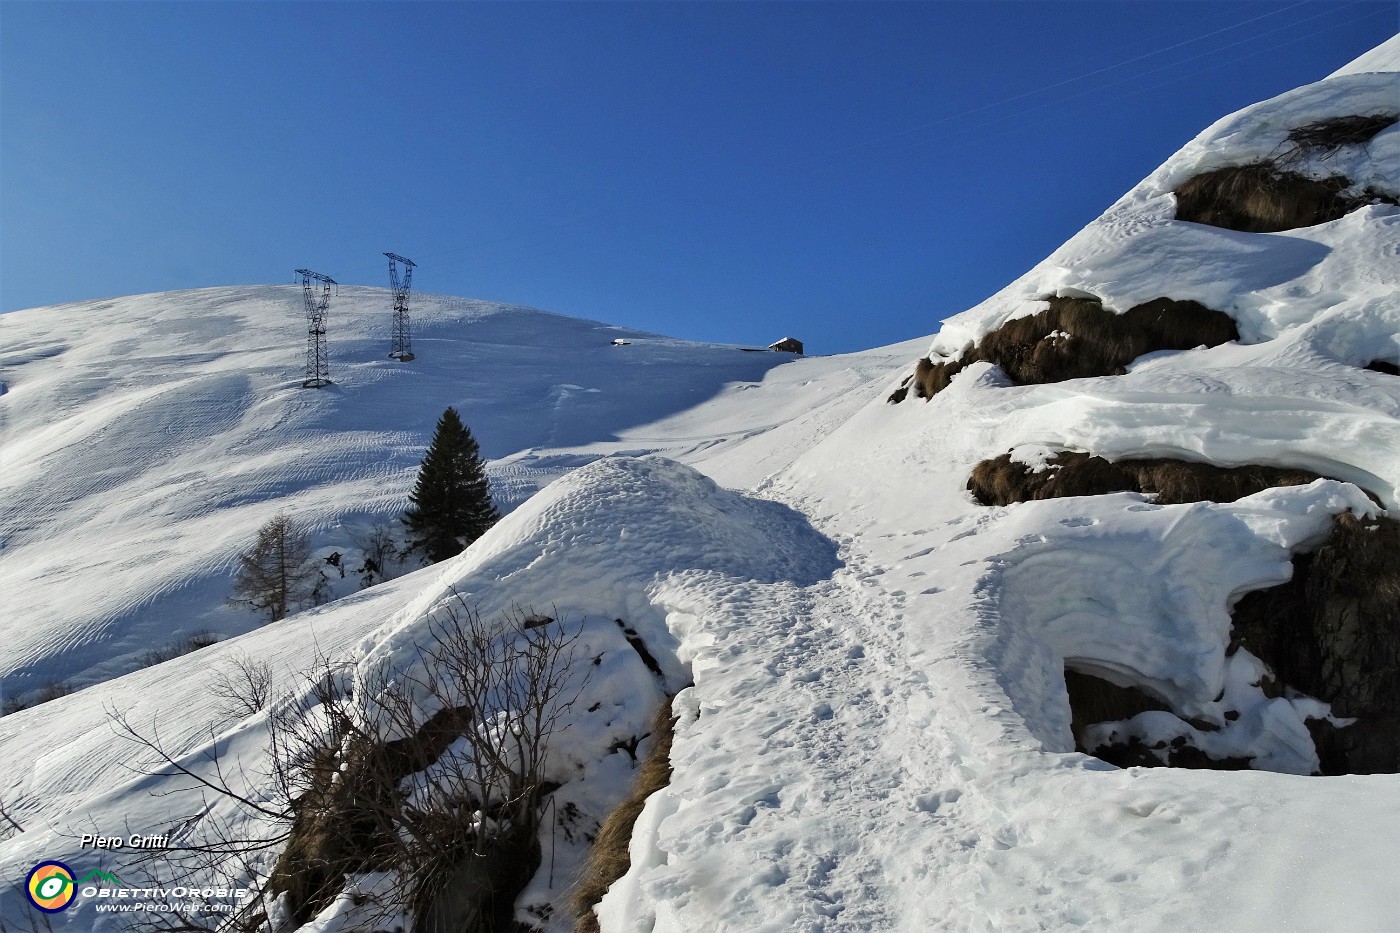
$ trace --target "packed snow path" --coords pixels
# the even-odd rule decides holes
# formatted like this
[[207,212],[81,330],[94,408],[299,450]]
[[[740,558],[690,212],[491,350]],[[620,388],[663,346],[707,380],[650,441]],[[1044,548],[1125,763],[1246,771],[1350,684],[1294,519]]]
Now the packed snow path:
[[[1036,631],[1011,632],[988,611],[1005,597],[1010,569],[1039,548],[1024,535],[1031,518],[989,509],[978,522],[841,540],[843,565],[830,579],[805,587],[678,577],[657,594],[691,664],[696,685],[678,696],[672,785],[650,798],[633,834],[633,870],[607,894],[598,910],[605,931],[1037,930],[1124,925],[1135,930],[1197,929],[1205,916],[1224,929],[1330,929],[1339,914],[1368,929],[1392,911],[1396,888],[1365,868],[1400,830],[1400,808],[1385,778],[1331,778],[1323,795],[1317,780],[1277,774],[1122,770],[1037,740],[1030,730],[1069,731],[1062,686],[1028,674],[1044,695],[1012,702],[1020,672],[994,662],[1008,638],[1039,640]],[[1286,549],[1266,526],[1277,520],[1291,541],[1346,504],[1364,508],[1359,492],[1327,483],[1237,507],[1144,507],[1140,496],[1120,496],[1107,508],[1079,502],[1064,531],[1091,541],[1099,523],[1150,522],[1160,530],[1123,554],[1123,564],[1189,558],[1200,547],[1192,523],[1216,535],[1235,527],[1238,546],[1261,556],[1216,577],[1218,599],[1242,576],[1274,573]],[[1290,887],[1296,856],[1281,840],[1308,840],[1309,876]],[[1122,581],[1106,577],[1080,597],[1086,606],[1104,602]],[[1324,828],[1352,807],[1368,816],[1338,835]],[[1174,615],[1167,586],[1146,595],[1164,618]],[[1104,619],[1099,634],[1111,641],[1116,620]],[[1129,643],[1103,651],[1133,654]]]

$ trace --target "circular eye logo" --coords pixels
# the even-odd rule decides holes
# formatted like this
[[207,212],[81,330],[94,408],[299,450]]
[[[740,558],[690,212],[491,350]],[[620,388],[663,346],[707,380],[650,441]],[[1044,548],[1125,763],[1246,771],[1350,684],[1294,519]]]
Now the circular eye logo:
[[49,913],[59,912],[69,907],[75,896],[74,877],[71,868],[60,862],[48,861],[36,865],[28,875],[25,889],[29,900],[37,909]]

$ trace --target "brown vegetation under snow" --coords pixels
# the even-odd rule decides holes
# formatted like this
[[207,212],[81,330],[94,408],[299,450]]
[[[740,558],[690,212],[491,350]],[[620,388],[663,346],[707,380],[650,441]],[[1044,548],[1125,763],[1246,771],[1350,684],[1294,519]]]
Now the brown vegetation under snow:
[[593,909],[614,882],[623,876],[630,867],[630,842],[634,825],[648,797],[669,784],[671,773],[670,756],[675,720],[671,711],[671,698],[667,697],[658,709],[652,724],[652,743],[637,774],[629,794],[605,819],[594,841],[580,878],[571,895],[576,933],[597,933],[599,925]]
[[1199,501],[1231,502],[1271,487],[1308,484],[1321,476],[1303,469],[1253,465],[1229,468],[1203,463],[1164,458],[1111,461],[1086,453],[1065,451],[1047,460],[1047,468],[1035,473],[1029,465],[1012,461],[1010,453],[976,464],[966,486],[981,505],[1004,506],[1019,502],[1074,496],[1085,496],[1127,491],[1154,495],[1160,504],[1176,504]]
[[1344,116],[1326,119],[1295,128],[1287,135],[1288,150],[1277,157],[1200,173],[1185,182],[1174,191],[1177,203],[1176,219],[1245,232],[1269,233],[1301,228],[1336,220],[1369,202],[1397,203],[1395,198],[1375,189],[1345,194],[1353,182],[1339,173],[1321,179],[1311,178],[1292,169],[1305,157],[1319,153],[1324,160],[1345,147],[1366,144],[1379,132],[1395,124],[1400,117],[1394,114]]
[[972,363],[984,360],[1000,367],[1011,380],[1021,385],[1059,382],[1070,379],[1124,374],[1129,363],[1147,353],[1162,350],[1184,350],[1203,345],[1214,346],[1240,338],[1235,323],[1229,316],[1192,301],[1178,301],[1163,297],[1136,306],[1119,315],[1105,308],[1100,300],[1092,298],[1049,297],[1047,310],[1009,321],[966,348],[958,359],[935,363],[924,357],[917,362],[914,377],[890,397],[891,402],[902,401],[912,385],[916,397],[929,399],[948,386],[953,376]]

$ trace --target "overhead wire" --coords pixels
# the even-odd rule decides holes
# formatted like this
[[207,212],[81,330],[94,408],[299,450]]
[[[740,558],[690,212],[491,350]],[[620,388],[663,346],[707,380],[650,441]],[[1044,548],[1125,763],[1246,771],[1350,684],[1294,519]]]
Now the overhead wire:
[[[947,115],[916,125],[865,140],[812,157],[813,159],[829,157],[860,149],[873,144],[907,135],[1044,93],[1186,46],[1242,27],[1305,5],[1309,0],[1299,0],[1291,5],[1188,39],[1106,66],[956,113]],[[1281,28],[1291,28],[1294,24],[1289,24]],[[793,163],[799,165],[805,162]]]
[[[1008,120],[1030,116],[1052,107],[1061,108],[1068,102],[1208,57],[1358,6],[1372,7],[1364,14],[1283,42],[1246,53],[1100,102],[1114,102],[1151,91],[1230,64],[1242,58],[1253,57],[1365,19],[1379,12],[1375,5],[1356,0],[1341,6],[1328,5],[1316,13],[1261,32],[1256,32],[1232,42],[1072,94],[1009,113],[961,124],[962,130],[974,130]],[[1080,74],[969,109],[820,153],[787,165],[789,169],[872,147],[954,121],[961,121],[1020,100],[1025,100],[1102,75],[1309,5],[1309,0],[1299,0],[1286,6]],[[587,211],[559,221],[422,254],[414,261],[435,261],[581,224],[590,220]],[[928,141],[917,141],[904,146],[884,149],[887,155],[928,146]],[[673,196],[669,199],[672,204],[705,203],[700,197]],[[835,170],[836,166],[814,167],[800,177],[809,177]]]
[[[1370,10],[1358,16],[1313,31],[1306,35],[1296,36],[1275,44],[1245,52],[1227,61],[1220,61],[1165,80],[1101,100],[1100,104],[1115,103],[1234,64],[1243,59],[1255,57],[1361,21],[1384,11],[1361,0],[1337,9],[1347,9],[1359,6],[1371,6]],[[1216,53],[1318,18],[1327,14],[1318,14],[1285,27],[1281,27],[1169,64],[1138,73],[1132,76],[1069,95],[1053,102],[1009,113],[992,116],[980,123],[970,126],[975,129],[1014,119],[1026,117],[1052,106],[1059,108],[1074,100],[1134,81],[1139,79]],[[909,143],[902,147],[886,150],[890,153],[902,152],[928,145],[926,141]]]

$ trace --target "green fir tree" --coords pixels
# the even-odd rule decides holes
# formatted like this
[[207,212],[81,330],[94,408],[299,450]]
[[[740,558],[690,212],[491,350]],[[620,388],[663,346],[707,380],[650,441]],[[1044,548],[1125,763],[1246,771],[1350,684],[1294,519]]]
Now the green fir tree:
[[402,518],[408,530],[409,551],[421,553],[429,564],[445,560],[459,553],[488,530],[500,517],[490,497],[489,482],[478,444],[454,408],[448,407],[441,417],[423,461],[411,497],[412,505]]

